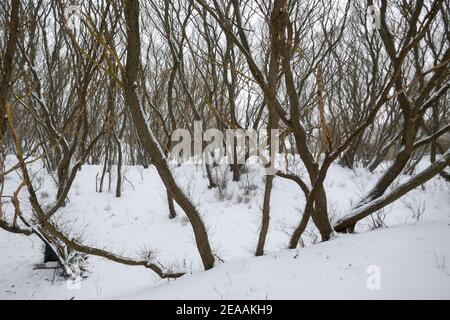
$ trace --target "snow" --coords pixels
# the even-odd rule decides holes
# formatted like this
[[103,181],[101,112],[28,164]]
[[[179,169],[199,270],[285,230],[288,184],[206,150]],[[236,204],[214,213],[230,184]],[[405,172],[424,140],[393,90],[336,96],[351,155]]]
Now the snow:
[[[54,218],[63,223],[67,234],[82,235],[83,243],[107,249],[124,256],[137,258],[145,249],[154,252],[157,262],[166,268],[188,273],[178,280],[162,280],[150,270],[143,267],[124,266],[101,258],[90,257],[88,261],[88,278],[77,281],[66,281],[50,270],[33,270],[33,265],[42,262],[42,244],[38,238],[11,234],[0,229],[0,299],[99,299],[188,299],[224,299],[359,298],[450,298],[450,262],[446,264],[446,259],[450,259],[450,201],[448,184],[438,176],[411,192],[385,209],[387,228],[370,231],[370,218],[358,224],[358,234],[337,236],[329,242],[313,244],[318,241],[316,229],[310,224],[303,238],[306,247],[293,250],[286,250],[290,235],[299,222],[304,204],[304,195],[295,183],[276,176],[272,196],[270,225],[266,248],[266,256],[254,258],[261,217],[262,198],[264,189],[263,176],[257,166],[249,168],[248,179],[245,175],[240,183],[230,181],[222,199],[216,190],[208,189],[206,174],[200,166],[191,165],[173,166],[174,175],[186,194],[192,197],[207,227],[213,251],[224,263],[218,262],[214,269],[204,272],[188,220],[177,205],[178,216],[169,220],[165,188],[154,167],[147,168],[127,166],[124,170],[123,197],[115,198],[115,175],[113,170],[111,191],[95,193],[95,178],[101,166],[85,165],[78,174],[69,196],[70,201]],[[362,168],[351,170],[333,164],[325,183],[330,214],[334,221],[346,214],[374,184],[388,163],[384,163],[378,171],[371,173]],[[31,168],[41,201],[48,204],[54,201],[55,193],[54,181],[36,161]],[[381,290],[369,290],[366,285],[368,277],[367,268],[371,266],[379,266],[381,274]],[[6,181],[4,195],[11,194],[19,182],[18,174],[11,174]],[[29,210],[25,189],[21,194],[23,212]],[[424,214],[418,218],[413,215],[412,208],[424,207]],[[244,180],[255,185],[256,189],[245,193]],[[5,203],[6,216],[10,218],[13,209],[11,203]],[[220,174],[228,174],[231,181],[231,173],[219,167],[212,169]],[[417,167],[418,172],[428,165],[426,160]],[[405,181],[410,177],[402,176],[399,181]],[[108,176],[104,186],[108,191]],[[300,165],[298,172],[306,172]]]
[[[156,286],[149,286],[124,294],[119,298],[128,299],[314,299],[440,299],[450,297],[450,266],[445,267],[445,258],[450,256],[450,219],[445,222],[424,223],[379,230],[357,235],[341,236],[337,239],[300,250],[292,250],[257,258],[247,258],[225,264],[206,272],[200,273]],[[369,289],[367,283],[369,276],[368,272],[370,266],[378,266],[380,271],[380,289]]]

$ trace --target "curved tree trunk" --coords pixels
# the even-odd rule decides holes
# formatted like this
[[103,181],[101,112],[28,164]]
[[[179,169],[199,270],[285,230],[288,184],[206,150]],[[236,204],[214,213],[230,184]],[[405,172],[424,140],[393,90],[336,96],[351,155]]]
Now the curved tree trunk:
[[138,97],[136,93],[137,77],[140,61],[140,41],[139,18],[139,1],[125,0],[125,16],[127,28],[127,53],[124,82],[124,88],[125,100],[130,112],[137,132],[145,150],[152,159],[152,161],[169,193],[185,212],[192,225],[198,250],[202,259],[205,269],[211,269],[214,265],[215,260],[210,245],[205,226],[197,210],[192,203],[176,183],[168,166],[162,151],[152,132],[148,127],[140,105]]
[[215,182],[211,172],[211,165],[206,163],[205,166],[207,174],[208,182],[209,180],[209,184],[208,188],[210,189],[218,187],[217,186],[216,182]]

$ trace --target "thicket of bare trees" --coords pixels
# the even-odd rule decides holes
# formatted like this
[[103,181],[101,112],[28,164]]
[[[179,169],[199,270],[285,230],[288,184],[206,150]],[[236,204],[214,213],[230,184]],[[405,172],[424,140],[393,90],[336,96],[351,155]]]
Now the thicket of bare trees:
[[[105,0],[89,1],[43,0],[32,1],[11,0],[0,3],[0,191],[8,174],[19,172],[24,181],[12,195],[2,195],[0,205],[0,227],[11,232],[37,235],[46,245],[45,259],[59,261],[69,276],[79,272],[74,261],[87,255],[97,255],[123,264],[147,266],[163,277],[180,276],[146,259],[133,259],[88,246],[64,233],[53,216],[64,206],[78,172],[87,164],[102,165],[97,192],[114,188],[117,197],[122,197],[122,165],[155,166],[167,190],[167,214],[175,217],[175,201],[189,218],[204,268],[211,269],[215,263],[206,228],[194,203],[176,182],[167,161],[172,147],[171,134],[178,127],[194,132],[194,123],[200,120],[204,128],[255,130],[280,129],[280,153],[298,155],[287,159],[286,168],[266,177],[265,182],[260,235],[255,254],[262,255],[269,225],[272,186],[276,179],[289,179],[296,183],[306,199],[302,215],[288,245],[291,249],[297,246],[310,219],[319,230],[323,241],[329,240],[334,232],[352,232],[357,222],[389,204],[438,174],[449,181],[450,152],[448,148],[449,117],[450,3],[444,0],[374,1],[378,9],[375,25],[369,7],[373,1],[289,0],[258,1],[240,0],[146,0]],[[324,184],[330,164],[336,162],[345,167],[362,166],[373,172],[384,160],[389,160],[387,169],[371,190],[337,222],[331,223]],[[26,165],[41,160],[58,187],[53,204],[44,207],[36,194],[36,187]],[[236,161],[230,165],[233,181],[240,181],[244,167]],[[204,164],[210,188],[218,188],[212,165]],[[431,165],[418,173],[415,166],[423,157],[430,155]],[[24,210],[18,198],[21,192],[28,192],[30,207]],[[1,205],[5,201],[12,201],[14,214],[6,215]],[[393,183],[403,172],[411,176],[408,181],[393,187]],[[291,168],[299,159],[307,171],[302,175]],[[5,155],[15,155],[17,165],[5,167]],[[117,181],[111,181],[111,170],[117,170]],[[236,146],[228,146],[236,160]]]

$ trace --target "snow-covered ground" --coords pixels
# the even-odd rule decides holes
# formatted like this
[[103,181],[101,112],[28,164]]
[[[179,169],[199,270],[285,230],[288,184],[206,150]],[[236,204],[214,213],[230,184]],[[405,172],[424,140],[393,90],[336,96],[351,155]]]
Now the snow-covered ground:
[[[300,220],[304,201],[303,194],[296,184],[278,177],[275,179],[271,207],[271,218],[265,256],[256,258],[254,254],[260,224],[263,189],[263,176],[252,166],[239,183],[229,181],[225,193],[208,189],[205,174],[201,168],[191,164],[174,168],[177,181],[194,200],[205,222],[214,252],[221,260],[213,270],[204,273],[195,245],[191,227],[180,209],[175,219],[168,219],[166,192],[154,168],[126,167],[123,196],[117,199],[113,193],[115,178],[113,173],[111,192],[106,178],[104,193],[96,193],[96,176],[102,169],[98,166],[84,166],[77,177],[69,197],[70,201],[56,217],[71,234],[82,235],[83,242],[131,257],[138,257],[140,252],[152,250],[160,264],[173,270],[186,271],[188,275],[176,280],[161,280],[151,271],[142,267],[128,267],[96,257],[89,257],[89,277],[79,282],[66,281],[55,275],[52,270],[33,270],[32,265],[42,261],[42,245],[38,238],[10,234],[0,229],[0,299],[79,299],[83,298],[142,299],[165,299],[169,298],[214,299],[372,298],[450,298],[450,190],[447,183],[436,177],[385,209],[383,213],[385,228],[370,231],[372,223],[367,219],[358,225],[358,234],[340,235],[326,243],[312,244],[318,241],[315,229],[311,225],[304,237],[305,247],[297,250],[286,250],[290,235]],[[382,173],[382,168],[372,174],[363,169],[350,170],[333,165],[326,181],[329,209],[333,220],[343,215],[373,184]],[[35,164],[32,169],[41,201],[51,203],[55,196],[54,182],[39,165]],[[20,178],[14,174],[7,177],[4,195],[11,194]],[[26,192],[22,192],[23,211],[27,211]],[[219,167],[216,174],[232,174]],[[6,203],[7,214],[11,213],[11,204]]]

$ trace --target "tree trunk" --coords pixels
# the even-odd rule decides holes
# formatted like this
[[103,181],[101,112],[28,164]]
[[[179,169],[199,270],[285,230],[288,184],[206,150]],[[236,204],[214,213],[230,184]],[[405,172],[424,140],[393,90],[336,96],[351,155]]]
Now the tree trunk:
[[270,216],[270,201],[273,183],[274,175],[270,175],[266,177],[265,189],[263,206],[262,215],[262,223],[257,247],[255,256],[260,256],[264,254],[264,248],[267,235],[269,226]]
[[125,0],[125,16],[127,28],[127,53],[124,82],[124,91],[126,104],[130,111],[136,130],[145,150],[151,158],[165,186],[174,199],[185,212],[191,223],[194,233],[197,246],[205,269],[211,269],[214,265],[215,260],[210,246],[205,226],[197,210],[181,189],[177,185],[167,164],[166,160],[160,147],[153,134],[147,125],[145,118],[142,111],[136,91],[136,84],[140,61],[139,1]]
[[327,206],[327,199],[325,190],[322,182],[317,188],[317,193],[314,200],[314,210],[312,210],[311,216],[314,223],[319,230],[321,237],[322,241],[328,241],[333,233],[333,229],[330,223],[328,215]]
[[352,169],[354,166],[354,164],[356,153],[362,138],[362,133],[350,146],[340,159],[339,163],[341,166],[346,167]]
[[427,168],[407,181],[386,194],[371,201],[355,209],[347,216],[340,219],[336,224],[334,228],[336,232],[348,232],[348,228],[353,229],[356,223],[374,212],[383,208],[401,197],[411,190],[424,183],[440,172],[444,168],[450,164],[450,148],[439,160],[433,163]]
[[122,183],[122,174],[121,169],[122,171],[123,156],[121,144],[120,140],[115,131],[113,133],[114,140],[116,144],[117,148],[118,157],[117,168],[117,173],[116,192],[116,197],[121,197]]
[[20,10],[20,0],[11,0],[11,17],[8,26],[8,37],[5,54],[2,58],[2,71],[0,85],[0,145],[4,143],[4,137],[7,125],[6,108],[6,104],[8,97],[10,86],[10,82],[12,78],[14,65],[13,60],[16,50],[19,33],[19,24],[20,20],[19,16]]
[[236,147],[237,141],[237,140],[238,139],[234,138],[233,146],[234,150],[233,155],[233,162],[231,165],[233,176],[232,180],[236,182],[240,181],[240,174],[241,176],[240,169],[240,164],[238,164],[237,145]]
[[100,180],[99,185],[99,193],[102,193],[103,191],[103,186],[104,180],[107,170],[109,158],[109,151],[110,147],[109,146],[109,142],[108,142],[106,150],[104,163]]
[[298,227],[295,230],[291,237],[289,244],[289,249],[295,249],[297,246],[301,237],[307,226],[311,216],[312,206],[312,204],[307,203],[300,223]]
[[176,217],[176,212],[173,199],[169,192],[167,190],[167,196],[169,211],[169,218],[172,219]]
[[51,262],[59,262],[59,258],[58,257],[55,253],[53,249],[46,243],[45,245],[44,256],[44,263]]
[[392,164],[384,173],[373,188],[369,192],[366,197],[355,206],[357,208],[383,195],[384,193],[396,178],[401,174],[411,157],[414,147],[414,141],[417,131],[419,122],[410,115],[404,117],[403,133],[402,138],[402,147],[400,151],[397,155]]
[[208,188],[210,189],[218,187],[214,180],[211,171],[211,165],[207,164],[205,164],[207,175],[207,179],[208,177],[209,184]]

